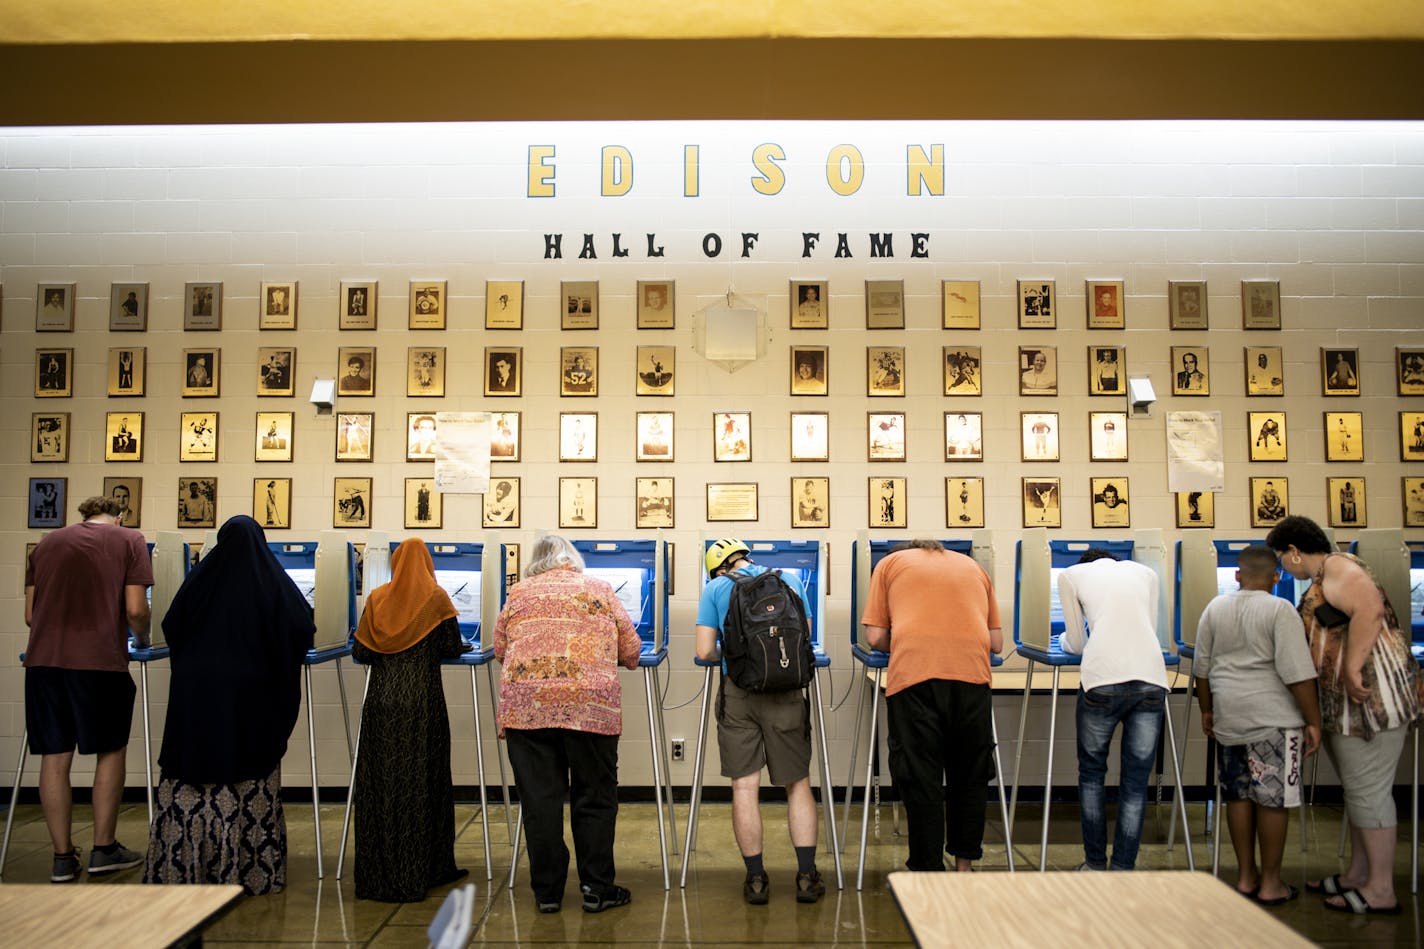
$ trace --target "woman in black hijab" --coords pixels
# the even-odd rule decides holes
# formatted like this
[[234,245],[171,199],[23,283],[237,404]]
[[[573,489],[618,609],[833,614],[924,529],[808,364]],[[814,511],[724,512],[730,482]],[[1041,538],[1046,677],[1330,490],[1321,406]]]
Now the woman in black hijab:
[[250,517],[237,515],[222,525],[216,545],[186,577],[161,625],[171,652],[171,680],[165,732],[159,757],[161,772],[144,882],[164,884],[239,884],[251,895],[279,892],[285,885],[287,845],[284,816],[280,798],[280,763],[301,704],[300,671],[303,657],[314,643],[313,610],[270,551],[261,527]]

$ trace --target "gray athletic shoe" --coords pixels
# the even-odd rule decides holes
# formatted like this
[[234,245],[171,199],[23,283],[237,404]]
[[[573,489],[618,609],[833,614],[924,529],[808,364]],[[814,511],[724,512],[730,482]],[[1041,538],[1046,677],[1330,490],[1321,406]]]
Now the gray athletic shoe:
[[53,859],[51,878],[51,883],[64,883],[71,882],[77,878],[83,869],[80,859],[80,852],[78,848],[74,848],[68,853],[55,855]]
[[116,842],[116,849],[111,853],[106,854],[96,849],[91,852],[88,870],[90,876],[101,875],[129,869],[139,866],[144,863],[144,857],[140,854],[131,850]]

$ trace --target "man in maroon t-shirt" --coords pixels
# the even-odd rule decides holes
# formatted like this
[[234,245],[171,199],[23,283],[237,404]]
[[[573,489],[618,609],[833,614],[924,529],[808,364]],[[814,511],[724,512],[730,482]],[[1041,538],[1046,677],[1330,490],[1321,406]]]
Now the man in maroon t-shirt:
[[123,789],[135,688],[128,672],[127,634],[131,628],[140,644],[146,644],[151,616],[145,590],[154,580],[142,533],[118,526],[119,501],[107,496],[87,498],[78,508],[85,521],[48,533],[28,558],[25,585],[25,619],[31,630],[25,656],[26,719],[30,752],[42,755],[40,790],[42,808],[54,848],[52,882],[69,882],[78,876],[82,867],[71,837],[72,794],[70,776],[74,752],[97,755],[93,786],[94,849],[88,865],[91,876],[130,868],[142,864],[142,856],[115,841],[118,807]]

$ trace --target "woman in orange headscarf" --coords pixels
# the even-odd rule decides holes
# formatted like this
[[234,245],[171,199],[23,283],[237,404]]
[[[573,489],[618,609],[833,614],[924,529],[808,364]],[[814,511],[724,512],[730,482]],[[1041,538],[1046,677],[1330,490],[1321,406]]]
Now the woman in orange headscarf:
[[454,817],[449,724],[440,675],[441,658],[457,656],[466,649],[456,621],[457,612],[445,591],[436,584],[432,557],[422,540],[411,538],[400,544],[391,558],[392,580],[370,592],[357,629],[353,657],[371,668],[362,718],[359,756],[353,791],[355,810],[355,893],[358,898],[394,902],[416,902],[425,899],[428,889],[460,878],[467,872],[456,867],[454,857]]

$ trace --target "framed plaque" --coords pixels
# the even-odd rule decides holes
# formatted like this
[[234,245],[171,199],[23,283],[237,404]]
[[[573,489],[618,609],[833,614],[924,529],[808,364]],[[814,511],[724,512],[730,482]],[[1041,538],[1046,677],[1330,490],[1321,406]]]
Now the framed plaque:
[[705,486],[706,498],[706,521],[711,522],[734,521],[754,522],[759,520],[758,507],[758,484],[753,482],[741,483],[710,483]]
[[1056,396],[1058,393],[1056,347],[1048,346],[1019,346],[1018,351],[1019,394],[1023,396],[1036,395]]
[[1209,374],[1209,352],[1206,346],[1173,346],[1171,350],[1171,365],[1173,369],[1173,383],[1172,394],[1179,396],[1206,396],[1210,395]]
[[1364,528],[1368,526],[1367,519],[1365,480],[1363,477],[1329,477],[1327,481],[1327,495],[1328,519],[1331,527]]
[[517,477],[491,477],[489,489],[482,497],[482,526],[489,528],[519,528],[521,519],[521,479]]
[[982,413],[972,412],[958,413],[952,412],[944,412],[945,462],[978,462],[983,460]]
[[829,485],[829,477],[792,477],[791,482],[792,514],[792,528],[824,528],[830,526]]
[[341,330],[373,330],[377,328],[378,281],[341,281],[339,295],[338,325]]
[[1413,348],[1397,347],[1396,354],[1397,390],[1399,395],[1424,395],[1424,348]]
[[333,486],[333,526],[337,528],[370,528],[371,522],[372,477],[336,477]]
[[790,418],[791,441],[790,448],[790,462],[825,462],[829,460],[829,414],[825,412],[791,413]]
[[1276,462],[1288,461],[1286,414],[1282,412],[1252,412],[1248,413],[1249,459],[1254,462],[1267,461]]
[[675,392],[675,347],[667,344],[657,346],[638,346],[636,352],[636,365],[635,394],[639,396],[673,396]]
[[256,439],[254,460],[258,462],[291,462],[293,457],[294,412],[257,412],[255,425]]
[[907,509],[908,505],[907,480],[903,477],[891,477],[887,478],[871,477],[868,481],[868,526],[875,528],[903,528],[907,526]]
[[597,462],[598,413],[560,413],[559,461],[564,462]]
[[36,349],[36,369],[34,395],[39,398],[64,397],[72,397],[73,349]]
[[408,318],[408,328],[412,330],[442,330],[446,328],[447,281],[411,281],[409,289]]
[[223,293],[223,282],[190,282],[185,285],[184,331],[220,331],[222,327]]
[[56,283],[54,284],[39,284],[37,290],[35,331],[40,332],[73,332],[76,297],[76,285],[72,283]]
[[1096,529],[1130,527],[1128,481],[1127,476],[1121,477],[1091,478],[1092,518],[1092,526]]
[[638,412],[635,419],[637,442],[635,450],[635,461],[641,462],[652,461],[671,461],[675,460],[674,443],[674,412]]
[[1359,351],[1355,349],[1321,348],[1322,368],[1322,387],[1324,396],[1359,396],[1361,391],[1360,380],[1358,372],[1359,362]]
[[1214,492],[1204,491],[1192,491],[1175,493],[1176,523],[1177,528],[1215,528],[1214,509]]
[[38,477],[29,479],[27,513],[27,528],[32,529],[45,529],[65,527],[67,504],[67,477]]
[[1208,330],[1208,298],[1206,281],[1168,281],[1169,326],[1170,330]]
[[1281,324],[1280,284],[1275,280],[1242,280],[1241,292],[1243,319],[1243,328],[1249,330],[1280,330]]
[[946,528],[979,528],[985,526],[984,513],[984,493],[982,477],[947,477],[945,480]]
[[198,529],[216,527],[217,477],[181,477],[178,482],[177,515],[177,524],[179,528],[191,528]]
[[181,413],[179,439],[179,462],[216,462],[218,450],[218,431],[219,413],[185,412]]
[[1251,477],[1250,483],[1251,526],[1255,528],[1266,528],[1273,527],[1288,515],[1288,480],[1284,477]]
[[295,347],[260,347],[257,351],[257,372],[256,389],[258,397],[291,397],[294,393]]
[[376,360],[377,351],[375,347],[339,347],[338,352],[337,394],[341,396],[354,397],[374,397],[375,392]]
[[219,394],[220,362],[221,350],[213,348],[183,350],[184,375],[181,390],[182,397],[216,398]]
[[30,462],[67,462],[69,458],[70,426],[70,412],[37,412],[32,414],[32,426],[30,448]]
[[434,477],[413,477],[405,479],[404,500],[404,525],[405,529],[424,530],[438,529],[442,528],[443,514],[442,494],[437,490]]
[[1120,280],[1088,280],[1085,287],[1087,328],[1092,329],[1123,329],[1125,325],[1125,303],[1124,282]]
[[522,395],[522,347],[486,347],[484,352],[485,362],[485,374],[484,395],[488,397],[516,397]]
[[1327,462],[1363,462],[1365,458],[1363,448],[1363,418],[1361,412],[1324,412],[1324,422],[1325,456]]
[[674,479],[670,477],[639,477],[635,479],[636,528],[671,528],[675,526],[674,505]]
[[829,302],[828,293],[828,283],[823,281],[792,280],[790,287],[790,329],[827,329],[829,324],[828,319]]
[[265,530],[280,529],[289,529],[291,525],[291,491],[292,479],[288,477],[276,478],[268,478],[256,477],[253,483],[253,501],[252,516]]
[[103,494],[113,498],[119,503],[118,522],[121,526],[132,528],[141,528],[141,521],[143,490],[143,481],[142,477],[121,476],[103,478]]
[[258,330],[295,330],[297,326],[297,303],[298,284],[295,280],[286,282],[265,282],[261,283]]
[[106,416],[104,451],[104,461],[112,461],[142,462],[143,456],[144,412],[108,412]]
[[598,523],[597,494],[597,477],[560,477],[559,482],[559,528],[564,529],[596,528]]
[[1021,479],[1021,489],[1023,512],[1023,524],[1025,528],[1034,527],[1061,528],[1061,495],[1059,478],[1025,477]]
[[144,332],[147,327],[149,288],[148,283],[112,283],[111,288],[109,315],[109,330],[116,332]]
[[1244,351],[1247,396],[1284,396],[1282,347],[1277,346],[1247,346]]
[[1407,477],[1401,477],[1402,498],[1404,518],[1403,522],[1405,527],[1424,527],[1424,477]]
[[752,461],[751,436],[751,421],[749,412],[714,412],[713,427],[714,438],[713,451],[714,462],[748,462]]
[[146,347],[116,347],[109,350],[107,372],[107,394],[111,397],[142,397],[145,393]]
[[1059,435],[1058,412],[1021,412],[1021,460],[1025,462],[1035,461],[1059,461]]
[[489,330],[522,330],[523,293],[524,287],[523,281],[486,281],[485,328]]
[[1090,450],[1090,461],[1128,461],[1127,412],[1089,412]]
[[497,412],[491,413],[492,430],[491,435],[490,456],[492,462],[519,462],[521,457],[521,412]]
[[560,349],[560,395],[566,397],[593,397],[598,395],[598,347],[566,346]]
[[446,351],[444,347],[409,347],[408,352],[407,375],[407,397],[443,397],[445,393],[446,361]]
[[561,328],[565,330],[595,330],[599,328],[599,287],[597,281],[566,281],[561,283],[561,295],[563,300]]
[[906,461],[905,413],[900,412],[886,413],[870,412],[868,416],[867,461]]
[[372,444],[374,428],[374,413],[336,413],[336,448],[335,461],[340,462],[368,462],[372,460]]
[[1052,329],[1056,327],[1056,297],[1055,280],[1018,280],[1018,301],[1019,329]]
[[897,346],[887,347],[869,346],[867,350],[867,397],[903,397],[905,393],[905,348]]
[[942,282],[942,325],[944,329],[971,330],[980,329],[981,323],[980,300],[980,281],[946,280]]
[[637,300],[637,329],[675,329],[675,283],[669,280],[652,280],[650,281],[638,281],[636,286]]
[[905,325],[904,302],[904,288],[902,280],[867,280],[865,286],[866,318],[866,329],[903,329]]
[[978,396],[982,394],[982,351],[980,346],[945,346],[943,350],[944,376],[944,395],[949,396]]

